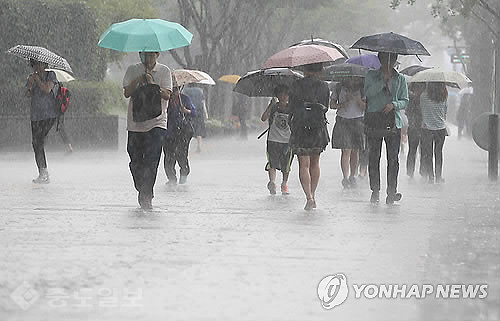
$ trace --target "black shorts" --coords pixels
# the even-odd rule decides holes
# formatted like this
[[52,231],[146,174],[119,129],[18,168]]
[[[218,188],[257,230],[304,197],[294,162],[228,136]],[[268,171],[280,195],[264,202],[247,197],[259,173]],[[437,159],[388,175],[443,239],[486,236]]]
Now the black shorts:
[[293,159],[293,155],[288,143],[282,143],[267,141],[267,157],[268,161],[265,168],[267,172],[270,168],[277,169],[285,173],[290,171],[291,164]]

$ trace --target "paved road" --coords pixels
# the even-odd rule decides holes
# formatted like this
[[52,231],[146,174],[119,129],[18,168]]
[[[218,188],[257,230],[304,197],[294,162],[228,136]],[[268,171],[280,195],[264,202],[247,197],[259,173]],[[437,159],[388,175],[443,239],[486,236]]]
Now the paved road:
[[[321,179],[317,194],[318,209],[312,212],[303,211],[305,200],[298,181],[297,164],[293,166],[290,182],[291,196],[269,196],[266,187],[264,141],[239,141],[234,138],[207,141],[204,153],[191,155],[192,172],[186,185],[168,189],[162,169],[157,181],[153,212],[138,210],[125,151],[78,151],[68,158],[60,152],[47,153],[52,182],[45,186],[32,185],[31,180],[36,174],[32,153],[0,153],[0,272],[0,320],[324,320],[500,320],[499,265],[500,190],[498,185],[486,181],[488,155],[466,140],[458,140],[452,136],[445,143],[445,185],[427,185],[418,178],[409,181],[401,168],[400,189],[404,193],[402,204],[389,207],[384,204],[373,206],[368,201],[370,194],[366,181],[356,190],[342,191],[338,151],[328,150],[321,157]],[[355,298],[352,284],[484,284],[488,284],[488,296],[484,299],[381,299]],[[323,309],[317,295],[317,287],[322,277],[343,272],[350,287],[348,299],[341,305],[329,310]],[[33,301],[25,311],[9,297],[24,281],[30,289],[24,300]],[[37,301],[27,295],[39,295]]]

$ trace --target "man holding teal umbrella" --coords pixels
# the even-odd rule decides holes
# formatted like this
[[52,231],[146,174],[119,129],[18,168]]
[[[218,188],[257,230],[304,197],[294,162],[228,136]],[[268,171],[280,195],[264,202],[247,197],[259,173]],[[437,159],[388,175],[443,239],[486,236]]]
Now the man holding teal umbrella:
[[101,36],[98,45],[102,47],[117,50],[123,52],[138,52],[141,62],[128,67],[123,80],[124,96],[130,98],[127,116],[127,126],[128,134],[127,149],[130,159],[129,167],[134,181],[134,185],[138,193],[138,202],[142,209],[152,210],[153,189],[156,179],[158,167],[162,151],[163,138],[167,127],[167,113],[168,101],[172,92],[172,75],[170,70],[167,66],[157,62],[160,52],[189,45],[193,35],[179,24],[159,19],[132,19],[111,25]]

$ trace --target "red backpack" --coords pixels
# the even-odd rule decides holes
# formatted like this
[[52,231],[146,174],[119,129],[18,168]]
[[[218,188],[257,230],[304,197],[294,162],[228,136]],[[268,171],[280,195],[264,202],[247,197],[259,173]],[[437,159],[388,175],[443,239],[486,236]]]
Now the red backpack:
[[66,112],[67,109],[69,105],[70,101],[71,94],[68,88],[65,87],[61,84],[59,84],[58,93],[57,91],[56,99],[57,105],[60,112],[62,113]]

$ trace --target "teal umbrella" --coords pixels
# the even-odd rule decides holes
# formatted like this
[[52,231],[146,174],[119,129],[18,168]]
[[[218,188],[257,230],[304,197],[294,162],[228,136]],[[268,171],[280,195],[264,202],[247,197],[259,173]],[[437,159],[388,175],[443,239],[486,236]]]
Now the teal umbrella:
[[159,19],[131,19],[123,22],[112,24],[99,38],[98,46],[124,52],[156,52],[165,51],[190,45],[193,35],[180,24]]

